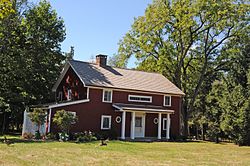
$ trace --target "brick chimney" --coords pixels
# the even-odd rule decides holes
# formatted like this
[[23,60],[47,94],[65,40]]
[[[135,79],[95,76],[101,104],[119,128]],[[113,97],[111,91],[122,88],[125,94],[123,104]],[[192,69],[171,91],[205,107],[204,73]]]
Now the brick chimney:
[[107,65],[107,55],[98,54],[100,55],[96,55],[96,63],[98,66],[102,66],[103,67]]

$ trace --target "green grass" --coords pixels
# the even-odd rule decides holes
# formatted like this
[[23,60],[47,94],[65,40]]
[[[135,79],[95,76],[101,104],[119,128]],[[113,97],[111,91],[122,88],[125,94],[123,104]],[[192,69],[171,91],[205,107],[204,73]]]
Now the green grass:
[[250,165],[250,147],[241,147],[231,144],[216,144],[208,142],[196,142],[182,143],[164,142],[142,143],[115,141],[110,141],[107,146],[99,146],[99,142],[77,144],[68,142],[17,142],[9,146],[0,142],[0,165],[76,165],[134,165],[132,166],[141,165]]

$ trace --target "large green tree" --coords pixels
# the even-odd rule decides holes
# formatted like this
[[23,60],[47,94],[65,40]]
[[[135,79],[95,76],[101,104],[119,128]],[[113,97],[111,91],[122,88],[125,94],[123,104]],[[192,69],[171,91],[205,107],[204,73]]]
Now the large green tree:
[[221,69],[225,65],[224,57],[219,54],[225,43],[230,39],[241,35],[245,27],[249,24],[248,20],[249,14],[249,5],[244,1],[224,0],[220,1],[206,0],[208,1],[199,0],[195,1],[185,0],[167,1],[169,0],[156,0],[145,10],[145,15],[135,19],[131,29],[118,44],[120,45],[118,55],[119,61],[117,61],[116,66],[124,67],[131,56],[135,56],[139,63],[139,69],[144,70],[159,72],[163,74],[172,81],[182,90],[186,93],[183,104],[182,114],[184,121],[184,135],[187,131],[188,113],[194,110],[195,101],[200,91],[205,79],[215,72]]
[[0,20],[0,96],[2,101],[9,105],[11,112],[1,111],[7,113],[10,118],[5,122],[11,121],[14,123],[19,122],[19,127],[22,122],[22,113],[26,105],[35,104],[51,101],[52,99],[51,89],[61,69],[61,64],[64,59],[60,49],[60,43],[65,39],[65,29],[63,21],[60,17],[57,16],[56,12],[47,1],[41,1],[38,5],[33,5],[24,0],[16,0],[12,2],[12,10],[14,11],[7,16]]

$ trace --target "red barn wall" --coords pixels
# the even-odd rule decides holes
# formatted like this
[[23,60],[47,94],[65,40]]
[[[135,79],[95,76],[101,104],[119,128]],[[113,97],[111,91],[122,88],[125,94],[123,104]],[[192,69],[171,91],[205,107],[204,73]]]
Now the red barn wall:
[[[125,103],[136,104],[149,104],[162,106],[164,98],[162,95],[128,92],[124,91],[113,90],[113,100],[111,104],[102,102],[102,97],[103,93],[102,89],[90,88],[89,91],[89,97],[90,101],[86,103],[71,105],[58,108],[52,110],[52,119],[56,110],[64,109],[68,111],[74,111],[78,117],[78,122],[72,127],[71,131],[76,132],[88,130],[95,132],[101,132],[101,115],[112,115],[112,120],[111,125],[113,130],[117,132],[118,136],[120,136],[121,130],[121,123],[116,123],[115,118],[118,116],[122,116],[122,112],[115,112],[115,110],[112,106],[112,103]],[[179,115],[180,110],[179,103],[181,102],[181,98],[176,96],[172,96],[171,103],[171,107],[168,107],[168,109],[175,110],[175,114],[171,114],[171,135],[179,135],[180,126]],[[158,118],[158,114],[151,113],[147,113],[145,123],[145,137],[157,137],[158,125],[153,122],[154,118]],[[130,102],[128,100],[128,95],[152,96],[152,103],[148,103]],[[127,112],[126,115],[126,137],[129,137],[130,135],[131,113]],[[51,132],[58,131],[58,130],[52,121],[51,128]],[[162,131],[162,136],[165,136],[165,131]],[[162,118],[166,117],[166,115],[163,115]]]

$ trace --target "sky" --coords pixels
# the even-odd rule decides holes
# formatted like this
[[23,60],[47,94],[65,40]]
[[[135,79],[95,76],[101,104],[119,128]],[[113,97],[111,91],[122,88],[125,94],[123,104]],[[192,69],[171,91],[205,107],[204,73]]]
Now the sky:
[[[50,0],[52,7],[58,12],[58,16],[62,17],[65,22],[66,30],[66,38],[62,45],[62,52],[69,52],[70,46],[74,46],[75,53],[74,58],[75,60],[90,61],[92,56],[93,57],[98,54],[104,54],[110,56],[117,52],[118,48],[118,43],[122,38],[130,29],[135,17],[143,15],[146,8],[148,4],[152,3],[152,0],[88,0]],[[133,59],[129,61],[128,68],[136,67]]]

